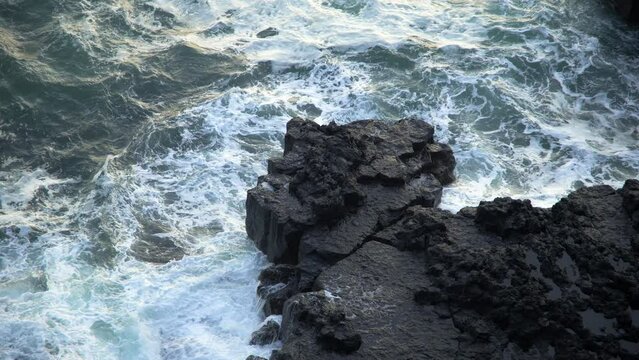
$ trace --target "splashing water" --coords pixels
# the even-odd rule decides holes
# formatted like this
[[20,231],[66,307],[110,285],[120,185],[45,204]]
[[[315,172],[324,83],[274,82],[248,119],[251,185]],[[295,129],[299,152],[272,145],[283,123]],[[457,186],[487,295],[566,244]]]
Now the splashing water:
[[[435,125],[437,138],[452,145],[458,160],[458,181],[445,190],[442,207],[454,210],[497,196],[529,197],[537,205],[548,206],[577,186],[605,183],[615,186],[639,174],[639,30],[627,27],[600,1],[507,1],[309,0],[291,1],[83,0],[15,0],[0,3],[0,331],[0,358],[62,359],[243,359],[250,354],[267,356],[274,347],[248,346],[250,335],[262,322],[255,290],[258,272],[267,263],[244,234],[244,194],[266,170],[265,159],[279,153],[287,120],[302,115],[322,124],[368,118],[396,119],[415,115]],[[166,243],[173,260],[165,264],[145,261],[135,249],[142,240]],[[257,37],[257,33],[272,26],[278,30],[275,36]]]

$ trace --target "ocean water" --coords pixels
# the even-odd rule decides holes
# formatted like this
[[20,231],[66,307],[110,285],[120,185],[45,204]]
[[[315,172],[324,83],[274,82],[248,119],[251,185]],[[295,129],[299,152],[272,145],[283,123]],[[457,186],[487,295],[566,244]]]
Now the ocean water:
[[[250,333],[262,323],[255,291],[259,270],[268,264],[244,233],[244,194],[266,170],[265,159],[280,152],[286,123],[292,116],[303,116],[324,124],[334,121],[340,124],[363,118],[396,119],[415,115],[435,125],[438,140],[451,144],[458,160],[457,182],[446,189],[441,206],[452,211],[497,196],[528,197],[538,206],[548,206],[575,187],[604,183],[616,186],[639,175],[639,30],[621,22],[603,0],[412,1],[408,0],[0,0],[0,359],[242,359],[251,354],[267,356],[274,347],[249,346]],[[156,244],[178,260],[163,264],[145,261],[139,250],[144,241]],[[278,29],[276,36],[258,37],[258,32],[271,27]]]

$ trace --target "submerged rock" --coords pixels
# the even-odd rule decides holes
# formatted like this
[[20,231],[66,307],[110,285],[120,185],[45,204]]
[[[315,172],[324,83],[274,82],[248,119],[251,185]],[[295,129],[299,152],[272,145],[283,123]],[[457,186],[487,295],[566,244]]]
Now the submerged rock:
[[147,219],[140,219],[142,227],[137,234],[138,239],[130,246],[129,253],[138,260],[148,262],[162,264],[172,261],[182,259],[186,254],[183,248],[178,245],[178,241],[172,236],[170,228],[160,223],[157,223]]
[[175,260],[179,260],[183,258],[185,254],[184,250],[176,244],[174,240],[169,237],[158,235],[147,235],[132,244],[129,253],[139,260],[147,262],[163,264]]
[[283,345],[270,359],[635,359],[639,354],[639,238],[637,226],[639,207],[639,181],[629,180],[620,191],[604,185],[579,189],[548,209],[534,208],[529,201],[504,198],[481,202],[476,208],[464,208],[457,214],[434,208],[439,201],[441,181],[451,181],[454,157],[432,150],[446,146],[433,144],[432,127],[409,119],[395,124],[365,121],[343,126],[322,126],[296,119],[289,123],[284,158],[269,161],[269,174],[260,178],[258,186],[249,191],[247,203],[249,234],[273,262],[287,264],[268,267],[261,276],[260,293],[269,300],[266,290],[276,288],[276,299],[283,302],[282,326],[279,335]]
[[219,22],[214,25],[208,29],[200,33],[208,37],[219,36],[221,35],[232,34],[234,33],[234,28],[230,25],[223,22]]

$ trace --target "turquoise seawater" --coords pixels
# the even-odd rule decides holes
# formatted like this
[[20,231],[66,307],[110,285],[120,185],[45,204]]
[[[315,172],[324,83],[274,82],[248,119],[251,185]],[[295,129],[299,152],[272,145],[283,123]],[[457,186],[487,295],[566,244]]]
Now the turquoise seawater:
[[[250,335],[261,323],[255,291],[259,270],[268,264],[244,233],[244,194],[266,170],[266,159],[280,152],[287,120],[299,115],[323,124],[370,118],[393,120],[413,115],[434,124],[438,140],[451,144],[458,160],[457,182],[445,190],[442,207],[453,210],[498,196],[526,197],[545,207],[578,186],[606,183],[619,187],[625,179],[639,177],[639,31],[620,20],[603,0],[429,0],[0,0],[0,359],[242,359],[251,354],[268,356],[272,348],[248,346]],[[182,259],[162,264],[141,260],[150,243]],[[256,34],[265,29],[277,28],[275,36],[261,37]]]

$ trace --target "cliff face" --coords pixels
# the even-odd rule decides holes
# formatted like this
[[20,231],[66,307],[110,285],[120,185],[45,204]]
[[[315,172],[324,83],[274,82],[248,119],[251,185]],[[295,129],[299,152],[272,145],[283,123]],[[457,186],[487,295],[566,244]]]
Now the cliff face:
[[247,202],[247,228],[250,236],[275,265],[263,271],[258,293],[266,299],[265,312],[284,315],[279,335],[284,347],[272,355],[273,359],[635,359],[639,353],[639,181],[629,180],[621,191],[603,186],[579,189],[549,209],[534,208],[529,201],[499,198],[453,214],[436,208],[441,195],[441,184],[451,182],[455,162],[449,147],[433,142],[433,128],[419,120],[403,120],[396,123],[365,121],[342,126],[321,126],[295,118],[288,125],[284,157],[269,162],[269,174],[260,178],[257,187],[249,191]]

